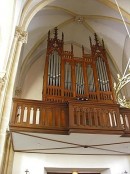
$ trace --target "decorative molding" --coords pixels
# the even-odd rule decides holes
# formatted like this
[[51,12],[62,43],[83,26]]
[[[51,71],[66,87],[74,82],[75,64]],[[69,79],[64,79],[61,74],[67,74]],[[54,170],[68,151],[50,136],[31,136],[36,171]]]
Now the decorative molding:
[[76,23],[81,24],[85,21],[85,18],[82,16],[75,16],[75,19],[74,19]]
[[22,93],[22,89],[20,87],[16,87],[15,92],[15,97],[20,97]]
[[22,42],[23,43],[27,43],[28,33],[26,31],[22,31],[22,32],[19,37],[18,41]]
[[0,72],[0,95],[2,91],[5,84],[6,78],[6,73],[4,72]]
[[22,27],[17,26],[15,32],[15,37],[16,37],[19,39],[17,40],[23,43],[27,43],[28,33],[25,31],[24,31]]
[[21,29],[21,27],[16,26],[15,33],[14,35],[17,39],[20,35]]

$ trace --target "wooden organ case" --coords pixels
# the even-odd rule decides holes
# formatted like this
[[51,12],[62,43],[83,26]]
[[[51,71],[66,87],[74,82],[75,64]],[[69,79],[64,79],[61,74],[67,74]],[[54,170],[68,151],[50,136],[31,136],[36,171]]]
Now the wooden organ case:
[[73,45],[71,45],[71,51],[64,51],[64,37],[63,32],[61,40],[58,37],[58,30],[56,27],[54,30],[54,36],[55,37],[51,38],[49,30],[48,35],[47,48],[45,68],[43,80],[43,93],[42,97],[43,101],[66,102],[72,100],[79,100],[84,101],[86,100],[96,102],[111,103],[115,103],[114,95],[109,67],[103,40],[101,45],[99,42],[96,34],[94,34],[95,40],[94,45],[90,37],[91,54],[85,54],[84,48],[82,45],[82,57],[74,57],[73,49]]

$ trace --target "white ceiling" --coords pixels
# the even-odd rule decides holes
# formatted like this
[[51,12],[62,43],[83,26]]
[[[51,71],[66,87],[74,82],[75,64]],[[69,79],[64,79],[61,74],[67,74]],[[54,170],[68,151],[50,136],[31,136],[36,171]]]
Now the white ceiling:
[[12,135],[14,150],[18,152],[35,153],[59,154],[86,155],[98,154],[101,155],[126,155],[124,154],[130,155],[130,139],[129,137],[125,138],[118,135],[106,135],[98,134],[97,136],[94,134],[84,134],[72,133],[69,135],[63,135],[43,134],[33,133],[13,132]]

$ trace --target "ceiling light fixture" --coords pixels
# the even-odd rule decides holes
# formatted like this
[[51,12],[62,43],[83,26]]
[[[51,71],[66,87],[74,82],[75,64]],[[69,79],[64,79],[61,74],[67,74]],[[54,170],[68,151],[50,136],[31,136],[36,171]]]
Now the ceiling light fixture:
[[78,174],[78,171],[73,171],[72,174]]

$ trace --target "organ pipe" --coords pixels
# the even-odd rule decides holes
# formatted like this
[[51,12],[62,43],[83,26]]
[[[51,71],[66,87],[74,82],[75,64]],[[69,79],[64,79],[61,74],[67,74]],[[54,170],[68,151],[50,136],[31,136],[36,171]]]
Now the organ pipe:
[[[54,33],[54,37],[51,38],[51,34],[49,31],[48,35],[47,54],[46,61],[46,65],[44,74],[43,93],[43,100],[56,101],[67,101],[76,97],[89,98],[87,99],[100,101],[101,100],[114,100],[111,80],[110,75],[108,75],[109,69],[105,52],[104,41],[102,46],[98,40],[96,33],[95,36],[95,43],[93,44],[90,36],[90,40],[91,54],[85,54],[85,49],[82,45],[82,57],[77,57],[79,58],[74,57],[73,52],[73,45],[70,46],[70,51],[64,51],[64,36],[62,32],[61,41],[58,37],[58,29],[56,28]],[[106,98],[104,98],[104,94],[109,96]],[[113,97],[108,97],[111,95]],[[113,102],[115,101],[110,101]]]
[[48,85],[53,86],[60,86],[60,58],[56,52],[55,52],[49,56],[49,60],[48,71]]
[[109,82],[107,72],[105,63],[102,59],[101,57],[98,57],[96,62],[96,66],[97,70],[98,78],[99,87],[100,91],[109,91],[110,90],[109,86]]
[[67,62],[66,61],[65,68],[65,89],[66,89],[70,90],[71,88],[71,65]]
[[94,92],[95,90],[94,78],[93,74],[93,70],[91,66],[92,65],[87,65],[87,69],[88,83],[88,88],[90,92]]

